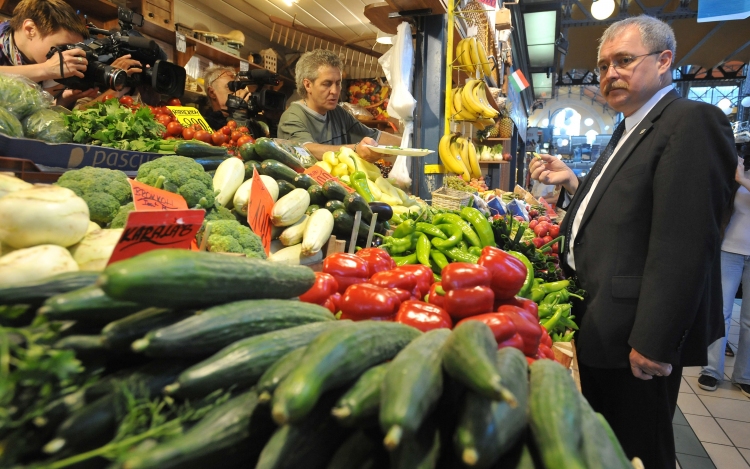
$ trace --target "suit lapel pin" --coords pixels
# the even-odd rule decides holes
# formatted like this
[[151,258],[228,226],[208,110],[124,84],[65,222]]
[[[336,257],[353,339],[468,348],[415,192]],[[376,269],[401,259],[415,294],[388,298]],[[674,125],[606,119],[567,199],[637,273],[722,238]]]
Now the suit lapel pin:
[[640,132],[641,136],[644,132],[645,134],[646,129],[642,129]]

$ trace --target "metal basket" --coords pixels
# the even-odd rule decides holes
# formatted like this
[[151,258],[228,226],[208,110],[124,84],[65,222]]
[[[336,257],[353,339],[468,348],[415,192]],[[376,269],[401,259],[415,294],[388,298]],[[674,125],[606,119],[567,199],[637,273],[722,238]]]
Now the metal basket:
[[441,187],[440,189],[432,192],[432,206],[435,208],[450,210],[460,210],[462,207],[469,206],[473,198],[471,193],[456,190],[445,187]]

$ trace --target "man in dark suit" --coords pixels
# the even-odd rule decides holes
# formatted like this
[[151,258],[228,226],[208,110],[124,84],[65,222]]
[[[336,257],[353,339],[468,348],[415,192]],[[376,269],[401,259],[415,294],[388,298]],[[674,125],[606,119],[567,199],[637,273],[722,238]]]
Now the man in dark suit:
[[529,165],[532,177],[546,184],[561,184],[564,188],[560,203],[568,211],[561,227],[567,245],[560,256],[566,273],[577,276],[580,285],[588,294],[583,302],[574,306],[580,329],[576,337],[583,395],[609,421],[629,457],[640,457],[647,468],[672,468],[676,464],[672,423],[683,367],[706,364],[706,347],[723,334],[719,255],[720,221],[731,195],[730,185],[736,160],[729,121],[717,107],[680,98],[672,88],[671,70],[677,45],[671,27],[653,17],[630,17],[610,26],[601,39],[598,57],[601,91],[610,106],[625,116],[588,176],[580,182],[563,162],[546,154]]

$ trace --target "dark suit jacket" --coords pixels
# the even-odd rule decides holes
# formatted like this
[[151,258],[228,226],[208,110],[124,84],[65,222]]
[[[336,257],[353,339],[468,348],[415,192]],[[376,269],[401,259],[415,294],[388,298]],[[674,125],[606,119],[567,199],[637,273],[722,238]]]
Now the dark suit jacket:
[[[732,133],[728,120],[717,107],[681,98],[672,90],[660,101],[633,131],[609,164],[588,205],[575,240],[575,263],[580,286],[588,292],[585,300],[573,309],[581,329],[576,338],[580,362],[588,366],[606,368],[628,367],[631,347],[649,358],[674,365],[691,366],[706,364],[707,346],[724,334],[720,271],[720,221],[729,203],[736,160]],[[565,233],[585,192],[585,179],[570,204],[560,232]],[[566,250],[560,258],[566,259]]]

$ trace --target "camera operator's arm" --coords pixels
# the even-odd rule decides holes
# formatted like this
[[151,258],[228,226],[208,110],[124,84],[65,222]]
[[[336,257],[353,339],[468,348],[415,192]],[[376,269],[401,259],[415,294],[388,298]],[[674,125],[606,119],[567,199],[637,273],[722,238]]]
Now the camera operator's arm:
[[70,109],[79,99],[87,98],[91,98],[96,97],[99,92],[98,88],[92,88],[87,90],[65,89],[60,96],[56,97],[56,104]]
[[0,66],[0,73],[16,74],[24,76],[35,82],[40,82],[48,80],[53,80],[75,76],[83,79],[88,62],[84,51],[77,48],[56,53],[44,62],[35,64],[11,66]]

